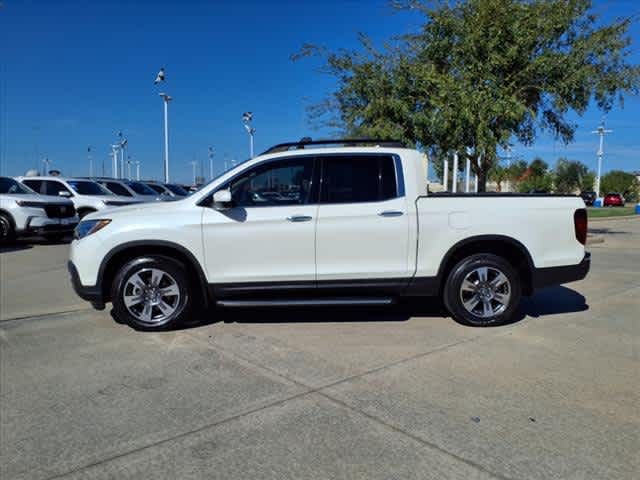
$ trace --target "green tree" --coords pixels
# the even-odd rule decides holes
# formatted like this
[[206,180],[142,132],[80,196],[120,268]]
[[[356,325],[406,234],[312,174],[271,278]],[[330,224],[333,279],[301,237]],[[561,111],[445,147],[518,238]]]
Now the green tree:
[[[584,164],[578,161],[573,160],[569,160],[565,158],[559,158],[555,167],[555,190],[560,193],[573,193],[577,190],[583,190],[583,186],[589,183],[589,178],[585,183],[585,178],[589,173],[588,167]],[[587,188],[587,190],[592,188],[593,181],[591,178],[591,187]]]
[[580,190],[583,191],[593,191],[594,189],[596,175],[593,171],[589,171],[586,175],[583,176],[580,185]]
[[500,192],[502,191],[502,183],[509,179],[509,174],[508,169],[498,164],[494,164],[491,168],[488,173],[488,179],[496,183],[497,191]]
[[548,163],[540,158],[535,157],[518,179],[517,188],[519,192],[527,192],[542,191],[547,192],[551,191],[553,183],[553,177],[549,171]]
[[323,124],[339,128],[345,134],[376,138],[391,137],[424,149],[434,148],[445,152],[455,149],[469,156],[479,182],[479,190],[484,192],[488,170],[497,163],[497,147],[506,147],[513,138],[527,145],[532,144],[540,130],[546,130],[565,143],[572,142],[576,126],[566,116],[572,111],[581,116],[593,101],[605,112],[626,92],[638,92],[640,68],[628,61],[630,38],[628,34],[631,18],[623,18],[604,25],[595,15],[588,0],[468,0],[449,3],[412,0],[400,0],[395,7],[419,9],[426,19],[417,33],[400,37],[379,52],[365,36],[361,36],[362,51],[332,51],[306,44],[294,59],[314,54],[323,55],[326,61],[323,71],[337,78],[337,90],[321,103],[311,108],[311,118]]
[[603,195],[610,192],[622,193],[626,200],[630,202],[637,202],[639,197],[640,183],[635,175],[631,173],[617,170],[609,172],[602,177],[601,184],[601,192]]

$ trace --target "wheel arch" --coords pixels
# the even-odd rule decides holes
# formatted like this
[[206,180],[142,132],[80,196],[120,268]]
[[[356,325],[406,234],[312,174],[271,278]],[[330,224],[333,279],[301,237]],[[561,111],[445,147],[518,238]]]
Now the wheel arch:
[[137,257],[158,255],[165,256],[183,263],[187,271],[190,281],[199,288],[195,290],[200,293],[201,299],[205,307],[209,305],[209,299],[206,278],[200,264],[193,254],[185,247],[174,242],[155,240],[125,242],[112,249],[103,259],[100,265],[98,275],[98,282],[105,302],[110,300],[111,285],[120,267],[128,261]]
[[466,238],[456,243],[446,253],[441,262],[438,272],[438,277],[443,281],[439,282],[443,287],[450,271],[460,260],[471,255],[481,253],[490,253],[504,258],[512,264],[521,277],[523,290],[523,294],[530,295],[533,291],[533,273],[535,269],[533,261],[529,251],[522,243],[512,237],[501,235],[482,235]]

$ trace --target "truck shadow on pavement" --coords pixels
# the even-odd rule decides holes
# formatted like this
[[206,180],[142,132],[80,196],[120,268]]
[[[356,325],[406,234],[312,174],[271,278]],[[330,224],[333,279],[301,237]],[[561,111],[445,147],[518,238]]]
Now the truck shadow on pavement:
[[[442,318],[452,322],[441,300],[434,298],[411,298],[405,299],[395,305],[384,307],[321,307],[287,308],[261,308],[235,309],[213,308],[193,313],[191,317],[180,329],[197,328],[216,323],[264,324],[273,323],[332,323],[377,322],[404,322],[413,317]],[[541,290],[531,297],[523,297],[520,308],[510,324],[519,322],[528,316],[535,318],[551,315],[586,311],[589,307],[584,296],[572,289],[562,286]]]

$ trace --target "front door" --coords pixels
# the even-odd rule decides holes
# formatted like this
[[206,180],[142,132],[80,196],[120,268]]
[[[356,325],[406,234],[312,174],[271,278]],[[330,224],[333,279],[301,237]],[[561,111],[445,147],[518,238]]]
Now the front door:
[[249,168],[220,188],[231,188],[233,207],[222,211],[207,207],[203,214],[203,236],[207,270],[209,281],[219,286],[244,288],[243,284],[259,282],[266,286],[291,283],[315,285],[315,231],[318,207],[312,183],[314,176],[314,157],[299,156],[268,161]]

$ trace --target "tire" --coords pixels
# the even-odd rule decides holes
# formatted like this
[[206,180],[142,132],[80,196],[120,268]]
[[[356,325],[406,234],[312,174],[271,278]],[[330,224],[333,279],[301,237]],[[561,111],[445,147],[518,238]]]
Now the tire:
[[522,289],[521,279],[515,268],[502,257],[492,254],[474,254],[458,262],[449,273],[444,289],[443,300],[449,312],[456,321],[462,324],[474,326],[492,326],[503,325],[511,321],[519,305]]
[[11,243],[15,238],[15,230],[13,226],[13,222],[9,216],[4,214],[0,214],[0,244]]
[[[160,256],[146,256],[133,259],[122,266],[115,277],[111,289],[111,298],[113,306],[113,313],[117,321],[129,324],[133,328],[141,330],[160,330],[174,328],[181,324],[186,317],[190,309],[190,288],[189,281],[184,265],[168,257]],[[161,289],[172,292],[163,296]]]

